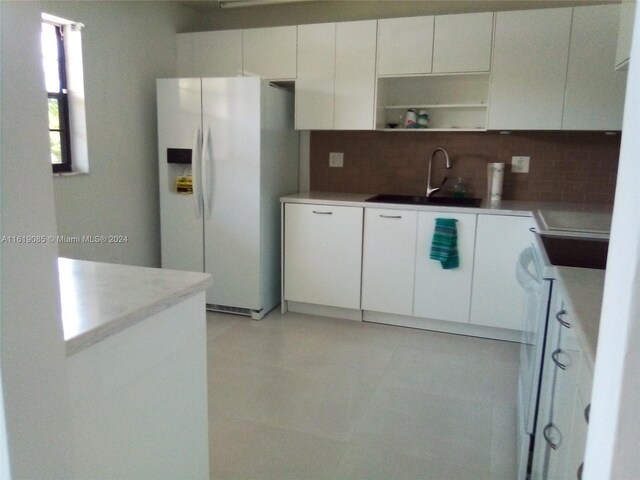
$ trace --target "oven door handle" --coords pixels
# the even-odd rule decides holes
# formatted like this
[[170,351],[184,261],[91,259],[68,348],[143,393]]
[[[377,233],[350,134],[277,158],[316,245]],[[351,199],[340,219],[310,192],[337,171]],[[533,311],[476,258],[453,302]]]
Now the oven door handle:
[[[543,432],[543,437],[546,442],[553,450],[557,450],[562,442],[563,437],[560,431],[556,425],[551,422],[544,427]],[[557,441],[554,441],[551,437],[551,433],[552,431],[556,433]]]
[[555,317],[556,319],[563,327],[567,328],[571,328],[571,323],[566,321],[562,317],[568,313],[565,309],[562,309],[556,313]]

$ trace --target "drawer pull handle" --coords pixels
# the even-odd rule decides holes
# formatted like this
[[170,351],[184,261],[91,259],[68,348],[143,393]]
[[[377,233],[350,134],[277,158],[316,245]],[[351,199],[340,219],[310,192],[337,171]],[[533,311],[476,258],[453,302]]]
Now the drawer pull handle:
[[[570,363],[571,357],[567,354],[560,348],[557,348],[551,355],[551,357],[553,361],[560,369],[565,370],[566,370],[569,365],[570,367],[571,361]],[[569,361],[565,363],[562,363],[559,359],[559,355],[563,355],[567,357]]]
[[536,231],[535,227],[530,227],[529,230],[530,232],[535,233],[536,233]]
[[590,404],[589,404],[585,407],[584,412],[584,417],[586,421],[587,425],[589,423],[590,411]]
[[380,218],[397,219],[402,219],[402,216],[398,215],[389,215],[379,214]]
[[567,314],[566,310],[563,309],[556,313],[556,320],[563,326],[567,328],[571,328],[571,323],[570,323],[563,319],[561,317]]
[[328,211],[319,211],[313,210],[313,213],[316,214],[330,215],[334,212]]
[[577,478],[578,480],[582,480],[583,469],[584,467],[584,462],[582,462],[579,466],[577,470]]
[[[553,423],[549,423],[544,427],[543,431],[543,435],[546,442],[553,450],[557,450],[562,442],[562,435],[560,431]],[[550,438],[550,433],[551,429],[557,432],[558,440],[559,441],[555,442]]]

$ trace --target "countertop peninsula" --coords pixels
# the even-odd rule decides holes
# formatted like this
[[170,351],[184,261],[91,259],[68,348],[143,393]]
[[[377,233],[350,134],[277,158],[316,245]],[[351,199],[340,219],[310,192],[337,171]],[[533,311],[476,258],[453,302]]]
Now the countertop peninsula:
[[58,260],[63,332],[68,357],[104,339],[122,331],[154,314],[170,307],[189,297],[206,289],[211,283],[211,275],[202,273],[104,263],[64,258]]

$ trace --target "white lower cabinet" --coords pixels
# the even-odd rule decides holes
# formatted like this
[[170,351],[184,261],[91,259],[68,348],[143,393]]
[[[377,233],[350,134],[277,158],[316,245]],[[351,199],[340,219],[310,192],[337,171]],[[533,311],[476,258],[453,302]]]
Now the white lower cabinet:
[[[579,368],[580,352],[567,346],[561,337],[573,334],[563,327],[561,334],[560,346],[548,354],[547,359],[551,358],[555,374],[550,421],[543,430],[543,438],[549,439],[549,459],[546,479],[571,479],[576,478],[575,471],[569,464],[569,459],[571,455],[571,444],[573,440],[571,431],[575,408],[575,398],[577,391],[577,373]],[[573,470],[572,476],[567,475],[569,470]]]
[[[444,212],[419,212],[418,219],[417,241],[415,263],[415,284],[413,306],[413,315],[418,317],[467,323],[469,321],[476,224],[476,214],[451,214]],[[456,219],[459,258],[460,262],[458,268],[445,270],[438,261],[429,259],[436,218],[449,218]]]
[[364,219],[363,259],[362,282],[362,309],[411,316],[413,308],[413,293],[416,234],[418,212],[414,211],[375,209],[366,208]]
[[[283,246],[283,300],[292,302],[359,311],[363,318],[370,321],[505,339],[515,339],[522,327],[522,313],[524,309],[524,294],[515,277],[517,257],[530,243],[531,217],[437,211],[297,203],[284,203]],[[456,219],[459,264],[457,268],[444,269],[439,261],[429,258],[437,218]]]
[[284,253],[284,300],[353,309],[360,309],[363,209],[359,207],[351,207],[286,203],[285,208],[284,233],[285,248]]
[[561,287],[558,286],[552,301],[545,352],[538,417],[535,439],[531,478],[535,480],[554,480],[579,478],[578,473],[583,462],[588,424],[587,419],[588,412],[586,399],[590,395],[590,391],[585,396],[579,387],[582,370],[588,367],[582,359],[582,352],[575,334],[574,321],[571,311],[566,308]]
[[[574,407],[572,415],[570,437],[571,443],[568,453],[566,469],[566,479],[580,478],[584,463],[588,429],[588,419],[590,407],[590,393],[587,397],[583,392],[579,383],[576,392]],[[585,368],[584,364],[581,364],[581,370]]]
[[525,294],[516,279],[516,265],[519,254],[530,244],[531,236],[529,229],[533,226],[531,217],[492,215],[478,215],[473,275],[470,323],[478,325],[517,330],[522,330],[522,313],[525,308]]

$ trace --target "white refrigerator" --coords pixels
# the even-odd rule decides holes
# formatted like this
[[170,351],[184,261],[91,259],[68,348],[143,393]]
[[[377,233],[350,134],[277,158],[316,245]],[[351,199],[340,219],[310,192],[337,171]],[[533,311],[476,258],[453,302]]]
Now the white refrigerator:
[[[157,80],[160,212],[162,268],[211,273],[214,280],[206,295],[207,309],[248,315],[259,320],[280,302],[280,197],[298,190],[298,135],[293,126],[294,104],[293,94],[256,77],[230,78],[186,78]],[[178,192],[177,179],[192,175],[193,193]]]

